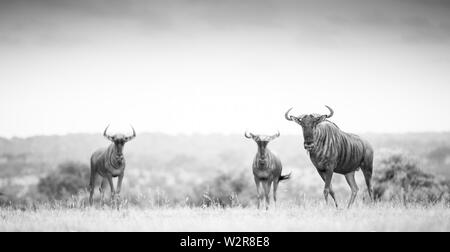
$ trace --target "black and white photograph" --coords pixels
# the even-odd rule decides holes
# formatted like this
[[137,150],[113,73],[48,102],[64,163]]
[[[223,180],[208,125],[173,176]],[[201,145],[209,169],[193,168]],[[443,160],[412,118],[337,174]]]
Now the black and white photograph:
[[[269,233],[281,232],[450,232],[450,35],[450,1],[438,0],[71,0],[0,0],[0,232],[158,232],[191,234],[173,240],[175,247],[275,247],[279,246]],[[223,237],[210,239],[198,234],[223,232]],[[233,237],[233,233],[247,234]]]

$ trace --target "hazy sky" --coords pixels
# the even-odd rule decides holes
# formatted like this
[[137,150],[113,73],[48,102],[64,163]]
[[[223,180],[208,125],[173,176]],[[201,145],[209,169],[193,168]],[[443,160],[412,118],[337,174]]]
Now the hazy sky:
[[345,131],[363,132],[450,131],[450,83],[450,4],[440,0],[353,1],[207,0],[171,1],[119,0],[115,1],[13,0],[0,2],[0,136],[28,136],[38,134],[61,134],[79,132],[100,132],[110,122],[117,126],[132,123],[138,131],[156,131],[168,133],[241,133],[246,129],[258,132],[298,133],[300,128],[284,119],[283,114],[289,107],[295,107],[294,114],[327,112],[323,105],[327,104],[335,109],[334,121]]

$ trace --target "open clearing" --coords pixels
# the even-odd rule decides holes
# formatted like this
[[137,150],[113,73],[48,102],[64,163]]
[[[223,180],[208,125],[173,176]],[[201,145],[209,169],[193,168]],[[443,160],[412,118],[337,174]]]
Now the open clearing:
[[361,204],[357,204],[351,210],[343,209],[337,210],[332,207],[317,203],[309,206],[287,205],[281,205],[268,211],[251,208],[194,208],[186,207],[164,208],[166,207],[143,209],[134,207],[118,210],[96,207],[90,208],[68,209],[61,208],[57,209],[41,208],[35,211],[31,210],[15,210],[6,208],[0,209],[0,231],[248,231],[252,232],[275,231],[450,231],[450,206],[440,205],[427,207],[419,206],[404,206],[387,203],[380,203],[373,206]]

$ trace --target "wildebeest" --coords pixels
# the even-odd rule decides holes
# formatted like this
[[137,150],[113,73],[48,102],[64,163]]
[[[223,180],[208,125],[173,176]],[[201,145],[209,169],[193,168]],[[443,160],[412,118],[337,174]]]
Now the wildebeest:
[[289,115],[290,109],[284,114],[287,120],[296,122],[302,127],[304,140],[304,147],[308,152],[311,160],[321,177],[325,183],[324,196],[327,203],[329,193],[331,195],[337,207],[338,206],[331,183],[333,173],[338,173],[344,175],[352,191],[348,206],[352,205],[357,195],[358,187],[355,181],[355,173],[360,167],[364,175],[370,198],[373,200],[372,186],[371,182],[373,167],[373,157],[374,153],[373,149],[369,143],[358,136],[353,134],[346,133],[340,130],[337,125],[327,120],[329,118],[333,116],[334,112],[330,107],[326,106],[330,110],[330,115],[321,115],[315,114],[305,115],[301,115],[297,117]]
[[[123,150],[125,143],[136,137],[136,132],[132,126],[133,134],[132,136],[126,136],[122,134],[116,134],[112,136],[108,135],[107,132],[109,124],[104,131],[103,135],[112,142],[109,147],[100,149],[94,152],[91,157],[91,169],[89,189],[90,191],[90,196],[89,201],[92,206],[93,202],[93,196],[95,187],[95,183],[99,174],[102,178],[100,188],[101,199],[103,203],[104,194],[106,187],[106,183],[109,183],[111,191],[111,198],[114,199],[116,194],[120,195],[121,188],[124,175],[125,166],[125,160],[123,154]],[[117,190],[114,190],[113,177],[118,177]]]
[[[272,182],[273,184],[273,197],[276,205],[277,197],[276,197],[278,185],[280,181],[289,179],[290,174],[286,175],[281,175],[282,171],[282,165],[280,159],[267,148],[268,143],[272,140],[280,136],[279,132],[276,134],[271,136],[261,135],[254,135],[254,134],[245,132],[245,137],[253,140],[257,143],[258,149],[252,165],[253,172],[256,185],[257,193],[257,204],[259,210],[261,201],[265,196],[266,205],[266,209],[268,209],[270,202],[269,195]],[[261,183],[264,191],[264,195],[261,194],[260,189],[260,185]]]

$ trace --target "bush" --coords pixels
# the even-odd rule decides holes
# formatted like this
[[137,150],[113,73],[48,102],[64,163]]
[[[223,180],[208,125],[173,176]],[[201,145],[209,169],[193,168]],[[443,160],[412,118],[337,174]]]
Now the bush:
[[57,169],[52,173],[43,178],[41,178],[38,184],[38,191],[46,196],[51,199],[58,199],[56,200],[66,199],[73,195],[77,194],[81,191],[85,189],[88,184],[90,174],[88,166],[84,164],[75,162],[67,162],[59,165]]
[[436,163],[441,165],[445,164],[445,163],[447,159],[450,155],[450,147],[448,146],[442,146],[434,149],[428,153],[427,158],[431,161],[436,162]]
[[374,195],[377,200],[399,200],[403,202],[428,203],[434,203],[449,199],[449,183],[438,179],[433,175],[422,171],[416,162],[402,154],[393,154],[379,162],[374,178]]
[[227,207],[241,206],[245,206],[249,204],[253,194],[249,185],[250,179],[246,176],[244,172],[236,173],[223,173],[214,178],[210,183],[206,183],[195,190],[197,195],[202,195],[201,199],[195,199],[197,205],[200,205],[205,207],[214,206]]

